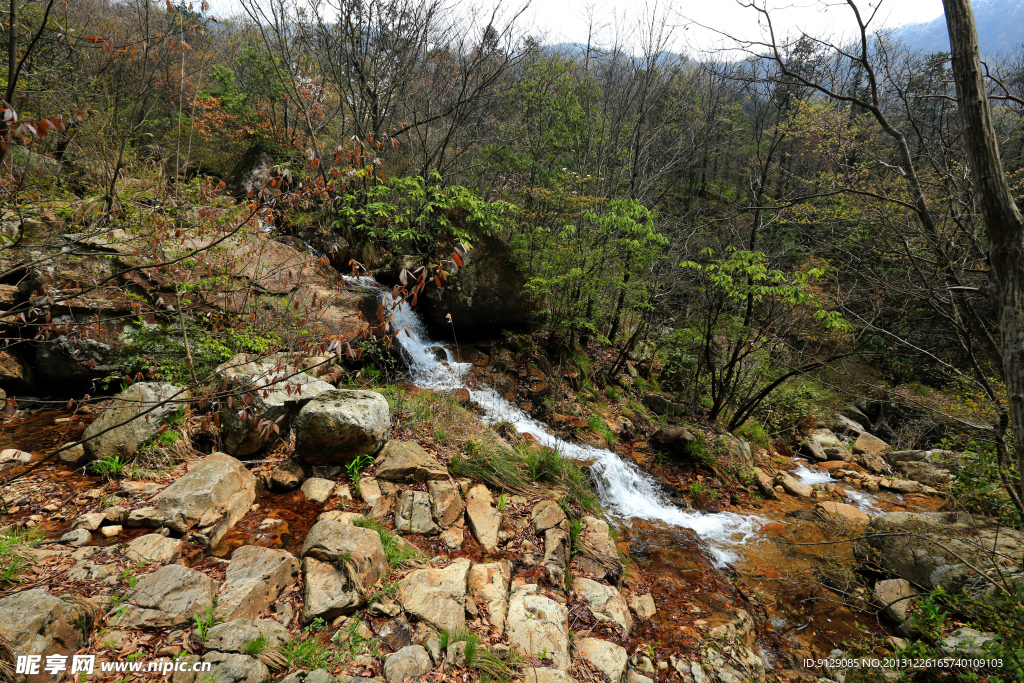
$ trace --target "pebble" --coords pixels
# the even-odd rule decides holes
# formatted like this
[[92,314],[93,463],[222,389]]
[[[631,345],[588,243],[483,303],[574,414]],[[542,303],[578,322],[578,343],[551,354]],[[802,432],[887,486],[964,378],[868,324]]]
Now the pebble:
[[99,533],[106,538],[110,538],[115,536],[122,532],[123,527],[119,525],[113,525],[111,526],[107,526],[100,528]]

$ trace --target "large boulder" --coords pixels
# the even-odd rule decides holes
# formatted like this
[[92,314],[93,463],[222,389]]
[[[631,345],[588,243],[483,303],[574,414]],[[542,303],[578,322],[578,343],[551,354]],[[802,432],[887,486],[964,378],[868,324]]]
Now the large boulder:
[[471,563],[467,558],[459,558],[443,569],[420,569],[412,572],[401,582],[398,593],[398,600],[408,614],[413,615],[437,629],[452,631],[466,626],[465,615],[467,584],[467,576]]
[[379,535],[374,531],[324,518],[316,523],[308,533],[301,552],[303,558],[304,592],[303,621],[308,623],[317,618],[332,619],[344,614],[348,614],[363,606],[370,589],[383,575],[387,566],[387,561]]
[[217,603],[216,616],[225,621],[244,619],[255,619],[284,592],[297,581],[299,570],[299,561],[290,553],[284,550],[247,545],[239,548],[233,553]]
[[[431,283],[426,288],[426,312],[429,323],[440,329],[450,330],[452,326],[458,331],[492,331],[527,325],[538,308],[539,301],[525,289],[527,276],[514,265],[507,246],[496,237],[484,235],[474,243],[472,251],[462,257],[463,266],[448,265],[450,276],[440,288]],[[450,254],[445,253],[442,258],[450,258]]]
[[125,604],[112,610],[108,617],[108,624],[116,628],[161,629],[174,629],[192,625],[195,616],[204,614],[213,608],[218,582],[199,572],[179,565],[169,565],[141,578],[127,594]]
[[873,591],[874,603],[884,616],[897,625],[902,624],[909,618],[914,598],[919,594],[906,579],[897,578],[884,580],[875,583]]
[[266,430],[265,421],[276,424],[282,434],[286,432],[303,406],[324,393],[334,391],[333,386],[306,373],[303,368],[316,364],[317,358],[305,359],[289,353],[281,353],[258,359],[241,353],[217,367],[209,391],[219,391],[222,386],[236,395],[245,397],[244,410],[238,401],[229,407],[226,400],[221,400],[220,412],[221,432],[225,449],[229,454],[241,457],[255,453],[267,445],[269,436],[275,432]]
[[515,588],[510,601],[506,622],[506,633],[511,644],[527,657],[537,657],[543,652],[556,663],[560,669],[568,670],[570,666],[568,627],[568,611],[565,606],[549,598],[539,594],[537,584],[520,584]]
[[83,437],[86,454],[91,459],[105,459],[113,456],[128,457],[158,433],[165,419],[179,409],[190,396],[183,388],[169,383],[141,382],[132,385],[116,396],[100,416],[86,428]]
[[135,526],[165,526],[181,534],[195,530],[191,535],[192,541],[205,548],[214,548],[223,537],[248,511],[256,496],[257,479],[240,461],[222,453],[214,453],[206,457],[183,476],[155,496],[152,507],[133,510],[129,515],[128,524]]
[[652,449],[677,458],[688,455],[691,446],[695,441],[695,436],[683,426],[669,426],[659,429],[648,439]]
[[[269,683],[271,676],[269,669],[263,662],[246,654],[211,651],[201,656],[190,655],[180,658],[181,665],[171,678],[171,683]],[[204,664],[209,664],[208,670]],[[198,665],[201,661],[204,665]]]
[[1011,572],[1020,567],[1024,548],[1024,533],[999,526],[990,520],[961,513],[913,513],[900,511],[887,513],[874,518],[854,546],[855,554],[861,561],[891,573],[925,589],[941,588],[951,591],[963,588],[985,590],[989,586],[986,577],[976,573],[997,570]]
[[391,424],[389,407],[384,395],[370,391],[333,390],[324,393],[304,406],[295,422],[295,451],[306,461],[313,464],[349,463],[360,455],[376,453],[387,440],[390,433]]
[[[47,655],[59,655],[68,656],[78,651],[85,642],[83,633],[88,630],[87,625],[93,616],[83,603],[62,600],[51,595],[41,587],[12,594],[0,600],[0,635],[9,645],[14,656],[31,655],[43,655],[43,663]],[[30,680],[50,683],[63,677],[63,672],[53,675],[45,672],[41,666],[39,675],[33,676]]]

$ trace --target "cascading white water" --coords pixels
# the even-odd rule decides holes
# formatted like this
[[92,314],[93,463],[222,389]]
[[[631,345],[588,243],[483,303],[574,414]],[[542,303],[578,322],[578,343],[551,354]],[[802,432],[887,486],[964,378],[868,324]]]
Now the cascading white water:
[[[842,484],[842,482],[833,478],[829,472],[817,469],[812,469],[805,464],[801,464],[790,473],[801,482],[810,486],[829,483]],[[873,514],[881,514],[885,512],[877,505],[878,499],[869,493],[850,488],[844,488],[846,496],[857,507],[866,512]],[[800,459],[794,459],[795,461],[807,462]]]
[[[694,530],[707,541],[714,560],[719,564],[735,560],[735,547],[752,539],[764,521],[756,516],[746,516],[733,513],[704,513],[682,510],[671,503],[654,481],[633,463],[624,460],[612,451],[567,441],[552,434],[544,424],[532,418],[485,384],[470,389],[464,380],[470,365],[456,362],[450,351],[439,342],[431,340],[423,323],[412,307],[406,304],[392,309],[392,323],[398,332],[397,339],[408,356],[411,382],[422,388],[441,391],[465,388],[484,412],[483,419],[491,424],[506,420],[520,432],[532,435],[539,443],[557,450],[565,457],[592,462],[591,469],[601,502],[610,515],[626,521],[630,519],[654,520]],[[356,284],[380,288],[371,278],[346,278]],[[446,360],[442,362],[438,357],[443,351]],[[385,289],[385,296],[390,303],[390,295]]]

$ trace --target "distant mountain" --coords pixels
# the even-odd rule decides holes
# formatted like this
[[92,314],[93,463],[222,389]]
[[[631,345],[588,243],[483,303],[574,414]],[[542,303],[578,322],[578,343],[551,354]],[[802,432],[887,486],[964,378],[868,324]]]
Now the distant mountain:
[[[974,0],[972,4],[978,29],[980,50],[983,56],[1006,55],[1020,48],[1024,41],[1024,0]],[[930,52],[949,52],[948,34],[944,14],[929,22],[905,25],[897,33],[913,48]]]

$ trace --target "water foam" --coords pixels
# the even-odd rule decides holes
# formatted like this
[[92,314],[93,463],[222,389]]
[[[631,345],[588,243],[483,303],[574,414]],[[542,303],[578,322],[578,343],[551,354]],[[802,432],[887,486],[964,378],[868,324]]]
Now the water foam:
[[[392,318],[398,340],[407,357],[411,382],[422,388],[441,391],[466,388],[483,411],[483,419],[491,424],[505,420],[521,433],[530,434],[541,444],[558,450],[564,457],[592,462],[591,469],[600,500],[610,515],[623,520],[636,519],[660,521],[670,525],[692,529],[707,541],[714,561],[719,565],[736,560],[735,547],[757,538],[757,533],[764,521],[758,517],[727,512],[714,514],[683,510],[671,503],[656,482],[634,463],[625,460],[610,450],[567,441],[551,433],[546,425],[530,416],[484,383],[471,388],[465,382],[470,364],[456,362],[450,350],[440,343],[431,339],[420,317],[406,304],[394,308]],[[359,285],[380,287],[368,278],[347,278]]]

